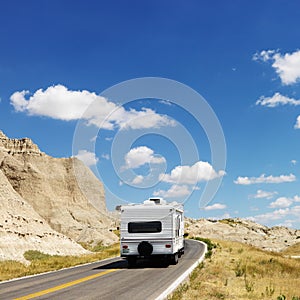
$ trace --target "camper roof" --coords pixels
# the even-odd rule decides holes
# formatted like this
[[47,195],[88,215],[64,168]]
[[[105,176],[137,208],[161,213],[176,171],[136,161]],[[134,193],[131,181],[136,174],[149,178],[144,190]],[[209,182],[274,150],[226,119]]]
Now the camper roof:
[[175,208],[181,211],[183,211],[183,204],[175,202],[176,201],[168,203],[164,199],[160,198],[150,198],[141,203],[132,203],[127,205],[123,205],[120,207],[126,207],[131,208],[129,207],[136,208],[144,209],[148,207],[151,208],[155,208],[160,209],[164,207],[169,209],[171,208]]

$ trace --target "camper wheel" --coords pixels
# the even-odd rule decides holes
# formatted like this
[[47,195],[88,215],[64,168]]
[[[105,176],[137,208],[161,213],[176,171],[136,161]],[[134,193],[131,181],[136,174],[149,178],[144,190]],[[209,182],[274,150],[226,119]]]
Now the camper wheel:
[[178,262],[178,257],[179,259],[178,254],[179,253],[174,253],[176,254],[171,255],[171,264],[176,265]]
[[184,253],[184,249],[181,249],[178,253],[178,257],[181,258],[181,257]]
[[128,267],[132,267],[136,266],[136,262],[137,260],[135,256],[129,256],[127,257]]

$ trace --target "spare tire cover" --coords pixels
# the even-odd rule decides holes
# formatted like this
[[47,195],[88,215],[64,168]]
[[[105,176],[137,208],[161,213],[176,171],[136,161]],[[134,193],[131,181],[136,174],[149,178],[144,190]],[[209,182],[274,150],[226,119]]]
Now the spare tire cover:
[[147,256],[151,255],[153,251],[153,247],[149,242],[143,241],[138,245],[138,250],[139,254],[143,256]]

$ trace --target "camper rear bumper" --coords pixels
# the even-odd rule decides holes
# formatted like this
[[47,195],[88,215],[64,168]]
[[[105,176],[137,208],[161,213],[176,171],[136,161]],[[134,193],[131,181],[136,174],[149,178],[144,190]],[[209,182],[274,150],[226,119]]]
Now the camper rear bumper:
[[122,240],[120,244],[120,251],[121,257],[135,256],[138,257],[161,256],[168,256],[177,253],[183,253],[184,243],[180,241],[174,242],[174,240],[167,239],[165,240],[145,240],[141,241],[141,240],[136,241],[128,240]]

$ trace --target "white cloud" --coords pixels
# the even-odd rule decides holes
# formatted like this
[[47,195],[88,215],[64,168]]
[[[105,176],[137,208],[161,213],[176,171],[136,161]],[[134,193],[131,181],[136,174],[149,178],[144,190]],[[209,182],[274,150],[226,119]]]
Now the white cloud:
[[37,90],[33,95],[29,95],[29,91],[14,92],[10,97],[11,103],[16,111],[27,113],[28,115],[43,116],[66,121],[84,119],[88,121],[88,124],[92,124],[100,128],[111,130],[117,126],[122,129],[133,129],[156,128],[163,126],[175,126],[176,122],[163,115],[158,114],[150,108],[143,108],[139,111],[132,109],[128,111],[103,97],[87,90],[77,91],[68,90],[64,85],[57,85],[49,87],[45,90],[41,89]]
[[273,108],[278,106],[281,105],[292,105],[296,106],[300,105],[300,100],[298,100],[284,96],[277,92],[271,97],[263,97],[265,96],[260,97],[260,99],[256,101],[256,105],[266,106],[269,107]]
[[228,207],[224,204],[219,203],[215,203],[215,204],[208,206],[204,207],[204,210],[208,211],[213,210],[221,210],[226,208]]
[[296,180],[296,176],[292,174],[288,175],[273,176],[271,175],[266,177],[265,174],[263,174],[259,177],[241,177],[239,176],[234,182],[235,184],[246,185],[264,183],[275,183],[292,182]]
[[222,219],[226,219],[231,218],[231,215],[229,213],[225,213],[219,218]]
[[[260,99],[256,101],[256,105],[259,105],[268,107],[272,108],[276,107],[280,105],[291,105],[296,106],[300,105],[300,100],[298,100],[284,96],[277,92],[271,97],[267,97],[263,96],[259,98]],[[300,129],[300,115],[299,115],[296,120],[296,122],[294,126],[295,129]]]
[[159,190],[154,192],[153,195],[153,196],[157,197],[170,198],[178,198],[186,196],[190,194],[191,192],[188,187],[187,185],[177,185],[175,184],[171,186],[169,190],[165,191],[166,190]]
[[286,220],[285,220],[281,223],[278,224],[278,226],[288,227],[290,228],[294,226],[294,223],[298,222],[296,220],[292,220],[288,219]]
[[[121,129],[140,129],[155,128],[159,128],[165,126],[175,126],[176,122],[168,118],[167,116],[158,114],[151,109],[147,108],[142,108],[141,112],[132,109],[128,111],[122,109],[119,115],[115,120]],[[113,113],[112,117],[115,115]]]
[[253,59],[254,61],[258,61],[260,60],[265,62],[271,59],[272,59],[273,55],[275,54],[275,50],[262,50],[259,54],[258,52],[253,55]]
[[300,196],[296,195],[293,197],[293,201],[296,202],[300,202]]
[[96,135],[89,140],[92,142],[96,142],[97,138],[97,135]]
[[292,206],[294,207],[281,208],[267,213],[254,216],[247,218],[255,222],[267,224],[272,221],[282,220],[287,217],[292,217],[290,216],[296,217],[297,220],[299,220],[300,216],[300,206]]
[[290,208],[281,209],[283,208],[276,210],[263,214],[258,215],[251,217],[247,218],[249,219],[256,222],[261,223],[267,223],[271,221],[278,220],[282,219],[287,216],[291,213]]
[[274,197],[274,195],[278,194],[278,192],[274,191],[276,192],[270,192],[261,190],[257,190],[256,194],[251,196],[251,198],[259,199],[263,198],[270,199]]
[[300,216],[300,205],[291,206],[293,205],[292,204],[300,202],[300,196],[296,195],[293,197],[280,197],[275,201],[270,203],[269,207],[271,208],[275,208],[276,210],[267,213],[254,216],[247,218],[255,222],[267,224],[270,222],[279,220],[283,220],[282,222],[277,224],[278,225],[279,225],[284,223],[288,221],[283,219],[290,217],[295,217],[294,221],[289,220],[289,224],[291,222],[295,222],[295,223],[299,222]]
[[296,195],[293,197],[280,197],[275,201],[270,203],[269,207],[272,208],[283,208],[290,207],[293,203],[300,202],[300,196]]
[[225,171],[222,170],[217,172],[213,168],[208,162],[198,161],[192,166],[178,166],[173,169],[170,174],[160,174],[159,179],[165,182],[179,184],[195,184],[202,181],[208,181],[216,178],[225,175]]
[[270,203],[269,207],[272,208],[285,208],[291,206],[291,205],[293,202],[292,200],[286,197],[281,197],[279,198],[275,201]]
[[300,49],[292,53],[288,53],[282,54],[277,51],[273,50],[264,50],[259,53],[256,53],[253,57],[254,60],[261,60],[265,62],[270,61],[272,62],[272,66],[280,77],[281,81],[284,85],[288,85],[293,84],[299,81],[300,77]]
[[291,208],[291,214],[295,216],[300,218],[300,206],[295,206]]
[[280,77],[283,84],[287,85],[296,83],[299,80],[300,76],[300,52],[299,50],[292,53],[287,53],[283,55],[279,53],[277,53],[273,56],[274,62],[272,65],[275,68],[276,72],[279,76]]
[[149,163],[158,164],[165,163],[166,161],[164,157],[160,156],[155,156],[154,151],[151,149],[145,146],[141,146],[139,147],[133,148],[126,154],[124,158],[125,160],[125,164],[124,169],[131,169],[138,168],[143,165]]
[[11,103],[14,107],[16,111],[25,112],[31,115],[47,116],[56,119],[65,120],[67,121],[80,119],[85,111],[93,101],[97,101],[98,105],[102,106],[102,110],[105,114],[105,116],[114,109],[117,108],[115,104],[107,101],[104,97],[98,96],[94,93],[85,90],[79,91],[74,91],[68,90],[64,85],[57,85],[55,86],[51,86],[44,90],[40,89],[26,99],[26,98],[31,92],[27,91],[16,92],[10,97]]
[[300,115],[299,115],[296,120],[296,122],[294,126],[295,129],[300,129]]
[[110,158],[109,154],[102,154],[101,157],[107,160],[111,159]]
[[132,180],[132,184],[136,184],[137,185],[143,182],[144,178],[142,175],[138,175]]
[[171,101],[165,100],[161,100],[158,102],[165,105],[172,106],[173,105]]
[[78,154],[74,157],[76,157],[85,163],[85,165],[89,167],[97,164],[98,160],[98,159],[95,155],[95,153],[90,152],[86,150],[79,150]]
[[[291,163],[292,165],[296,165],[297,164],[297,160],[291,160]],[[299,118],[299,121],[300,121],[300,118]],[[300,117],[300,116],[299,116]],[[300,122],[299,122],[300,123]]]

